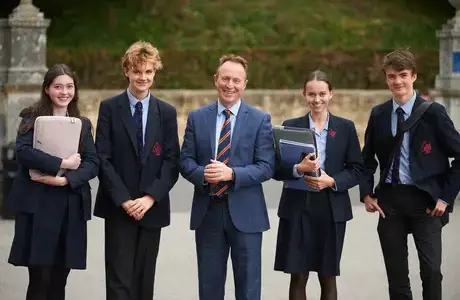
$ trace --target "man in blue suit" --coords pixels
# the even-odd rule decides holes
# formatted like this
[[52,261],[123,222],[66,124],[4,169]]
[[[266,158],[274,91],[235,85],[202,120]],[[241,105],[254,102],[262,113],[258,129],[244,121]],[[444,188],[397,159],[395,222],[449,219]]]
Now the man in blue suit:
[[219,100],[189,113],[180,159],[180,170],[182,175],[195,186],[191,216],[191,229],[195,231],[197,253],[200,300],[224,300],[228,256],[230,249],[233,266],[236,300],[259,300],[261,296],[261,254],[262,232],[269,229],[269,223],[262,185],[263,182],[271,178],[274,172],[275,159],[270,115],[242,102],[242,95],[247,83],[247,63],[244,58],[233,55],[225,55],[220,60],[220,64],[214,77],[215,85],[218,92]]

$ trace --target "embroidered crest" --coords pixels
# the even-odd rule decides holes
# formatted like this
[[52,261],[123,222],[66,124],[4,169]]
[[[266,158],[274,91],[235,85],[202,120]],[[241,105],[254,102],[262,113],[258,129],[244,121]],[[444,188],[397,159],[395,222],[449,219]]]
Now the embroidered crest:
[[421,146],[421,150],[423,154],[427,154],[431,153],[432,149],[432,145],[428,141],[424,141]]
[[160,144],[159,143],[155,143],[152,149],[152,151],[156,156],[157,154],[157,156],[161,154],[162,150],[162,148]]
[[332,129],[329,130],[329,134],[331,137],[335,137],[336,135],[336,131],[335,131]]

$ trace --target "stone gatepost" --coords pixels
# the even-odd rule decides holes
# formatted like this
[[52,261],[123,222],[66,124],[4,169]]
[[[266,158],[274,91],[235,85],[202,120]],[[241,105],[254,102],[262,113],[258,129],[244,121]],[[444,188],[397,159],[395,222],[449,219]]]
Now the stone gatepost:
[[0,45],[4,50],[0,56],[0,71],[6,68],[6,76],[2,79],[0,74],[0,85],[3,85],[2,113],[4,122],[3,144],[8,143],[14,140],[19,122],[18,114],[25,107],[38,100],[40,96],[40,91],[43,77],[47,70],[46,63],[46,31],[50,23],[36,7],[32,4],[32,0],[21,0],[19,6],[12,11],[5,25],[5,19],[0,24],[0,29],[3,23],[3,45]]
[[453,120],[457,130],[460,129],[460,0],[448,0],[456,9],[456,15],[445,24],[437,33],[440,40],[439,57],[439,74],[437,75],[435,84],[437,97],[434,99],[445,105],[448,112]]
[[2,199],[8,194],[15,176],[17,166],[14,160],[14,149],[4,147],[15,141],[18,126],[20,121],[19,114],[21,110],[39,99],[44,75],[47,71],[46,64],[46,31],[49,25],[50,21],[44,18],[43,14],[32,4],[32,0],[21,0],[19,6],[13,10],[7,19],[0,19],[0,138],[0,161],[2,165],[1,169],[0,202],[0,217],[7,218],[13,218],[7,211]]
[[0,94],[2,94],[7,80],[7,72],[9,64],[9,59],[10,55],[9,50],[11,50],[7,46],[10,42],[9,32],[8,21],[7,19],[0,19]]

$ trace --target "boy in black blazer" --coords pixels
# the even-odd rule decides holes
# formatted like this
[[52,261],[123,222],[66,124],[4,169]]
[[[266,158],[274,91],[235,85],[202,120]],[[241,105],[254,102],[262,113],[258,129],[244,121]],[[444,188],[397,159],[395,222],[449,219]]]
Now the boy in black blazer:
[[100,183],[95,206],[95,215],[105,219],[106,294],[108,300],[151,300],[153,296],[155,269],[160,240],[161,228],[170,225],[170,206],[169,192],[175,184],[178,178],[179,147],[177,131],[177,116],[175,108],[151,95],[150,91],[156,71],[162,68],[158,50],[149,43],[136,41],[126,52],[122,63],[123,71],[129,82],[129,86],[125,92],[112,98],[104,100],[100,105],[96,136],[96,146],[101,162],[99,179]]
[[[412,299],[408,271],[407,235],[412,232],[420,261],[420,272],[423,285],[423,300],[440,300],[442,296],[441,284],[442,280],[441,267],[441,237],[442,227],[447,221],[448,213],[452,211],[455,199],[460,189],[460,136],[443,106],[433,102],[416,124],[407,132],[396,136],[401,127],[425,100],[414,92],[413,84],[417,77],[415,58],[411,52],[404,50],[397,50],[385,56],[382,68],[386,78],[386,82],[392,94],[392,98],[386,102],[376,106],[372,109],[365,135],[365,144],[362,152],[365,164],[365,178],[360,185],[361,199],[367,211],[380,213],[378,232],[388,277],[390,299]],[[380,179],[374,191],[374,173],[380,164]],[[450,165],[449,158],[455,158]]]

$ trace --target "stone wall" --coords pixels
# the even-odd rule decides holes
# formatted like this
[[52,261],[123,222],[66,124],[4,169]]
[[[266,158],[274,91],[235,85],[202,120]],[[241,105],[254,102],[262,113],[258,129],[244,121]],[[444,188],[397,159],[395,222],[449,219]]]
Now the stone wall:
[[[283,120],[304,115],[307,110],[305,100],[299,90],[246,90],[244,96],[245,101],[272,115],[272,122],[274,125],[281,124]],[[373,106],[386,100],[389,96],[389,92],[384,90],[372,90],[368,91],[358,90],[336,90],[330,106],[331,113],[353,120],[355,122],[359,137],[362,142],[370,110]],[[156,97],[166,101],[176,107],[178,114],[179,137],[182,142],[187,116],[190,111],[215,100],[217,96],[215,90],[154,90],[152,92]],[[99,104],[101,100],[115,95],[123,91],[117,90],[80,90],[80,106],[84,115],[90,118],[94,126],[96,125]]]

